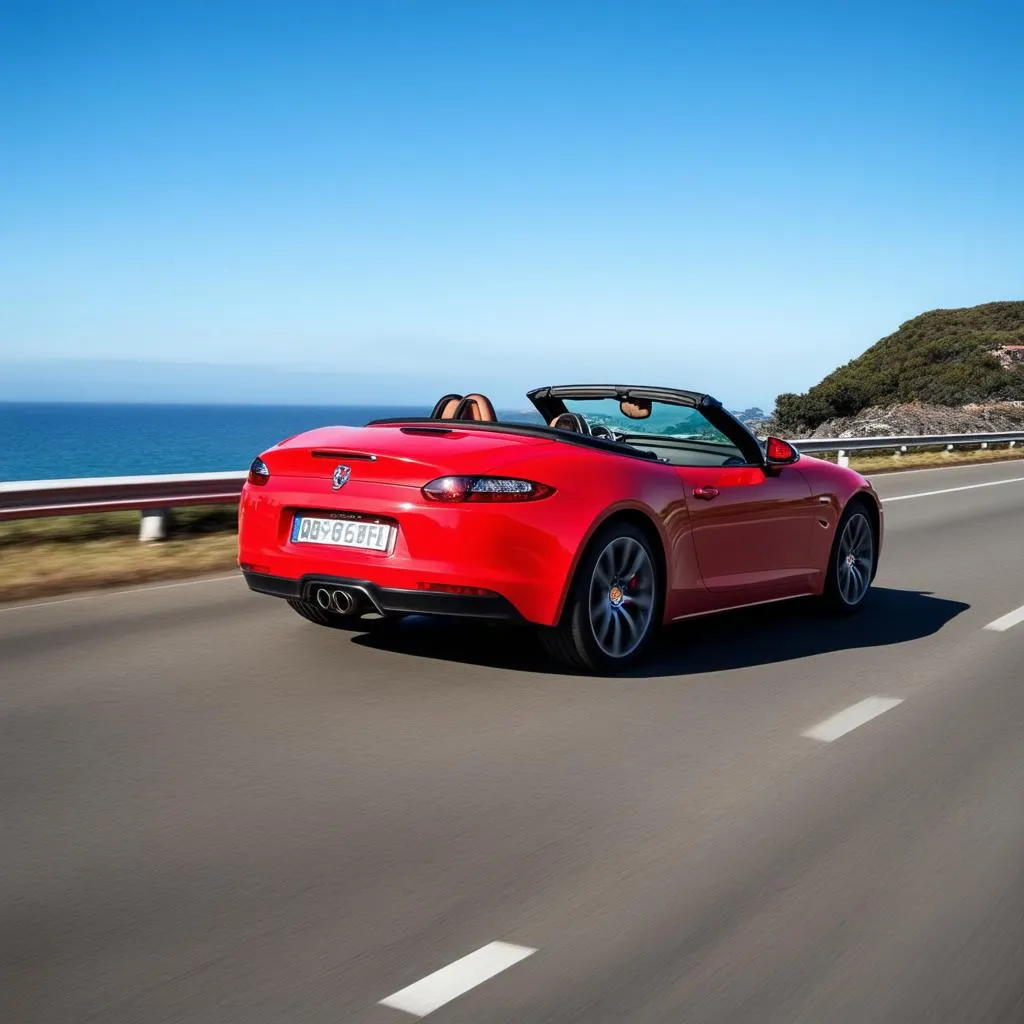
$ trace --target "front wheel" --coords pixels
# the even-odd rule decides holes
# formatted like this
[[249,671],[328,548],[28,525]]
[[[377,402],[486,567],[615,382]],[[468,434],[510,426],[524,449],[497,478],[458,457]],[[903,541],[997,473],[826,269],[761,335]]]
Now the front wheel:
[[646,534],[630,523],[620,522],[601,530],[587,548],[571,584],[561,621],[557,626],[540,631],[541,641],[547,653],[572,669],[611,674],[625,670],[643,655],[654,633],[660,606],[660,580],[656,561]]
[[861,502],[847,508],[839,521],[826,575],[824,596],[827,606],[845,615],[859,610],[867,598],[875,572],[878,546],[875,526],[869,513]]

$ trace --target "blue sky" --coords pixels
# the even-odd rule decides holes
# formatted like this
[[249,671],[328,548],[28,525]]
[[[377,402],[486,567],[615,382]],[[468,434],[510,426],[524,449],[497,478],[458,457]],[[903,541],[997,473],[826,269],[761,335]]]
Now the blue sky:
[[[274,396],[274,365],[337,375],[340,400],[430,400],[438,386],[485,389],[506,405],[535,383],[611,378],[709,389],[733,405],[769,404],[781,390],[800,390],[924,309],[1024,297],[1024,8],[1018,3],[780,3],[701,0],[538,3],[422,0],[313,3],[3,0],[0,17],[0,379],[5,359],[155,359],[265,367],[261,383],[245,385],[254,401]],[[161,397],[159,374],[147,377],[140,397]]]

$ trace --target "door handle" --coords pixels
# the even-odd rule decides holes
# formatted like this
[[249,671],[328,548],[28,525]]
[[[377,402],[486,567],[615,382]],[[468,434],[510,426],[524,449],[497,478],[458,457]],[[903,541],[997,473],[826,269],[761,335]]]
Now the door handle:
[[700,487],[696,487],[693,492],[693,497],[704,500],[712,500],[719,495],[719,490],[712,486],[704,486]]

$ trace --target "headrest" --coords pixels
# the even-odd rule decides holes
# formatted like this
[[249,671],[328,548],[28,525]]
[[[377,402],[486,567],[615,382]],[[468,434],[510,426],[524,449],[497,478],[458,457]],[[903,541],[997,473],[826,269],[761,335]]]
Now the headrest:
[[443,396],[435,405],[430,415],[431,419],[453,419],[462,399],[461,395],[455,393],[451,393]]
[[497,416],[492,403],[486,396],[478,393],[473,393],[465,396],[460,402],[453,418],[483,422],[497,422]]

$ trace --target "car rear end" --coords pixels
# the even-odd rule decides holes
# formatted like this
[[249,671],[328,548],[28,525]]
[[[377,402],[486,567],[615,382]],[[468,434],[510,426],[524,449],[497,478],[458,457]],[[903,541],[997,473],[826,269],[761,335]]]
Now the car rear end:
[[543,436],[411,424],[323,428],[283,442],[255,459],[240,504],[239,563],[252,590],[316,604],[339,613],[436,613],[548,623],[553,622],[576,548],[560,482],[544,478],[545,452],[561,445]]

